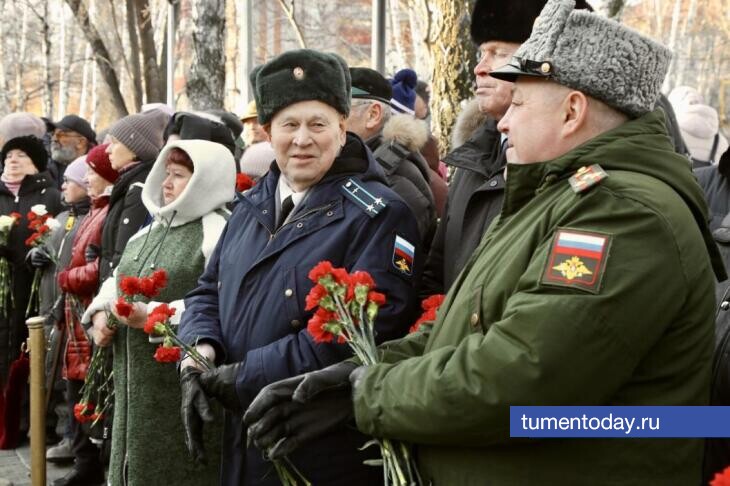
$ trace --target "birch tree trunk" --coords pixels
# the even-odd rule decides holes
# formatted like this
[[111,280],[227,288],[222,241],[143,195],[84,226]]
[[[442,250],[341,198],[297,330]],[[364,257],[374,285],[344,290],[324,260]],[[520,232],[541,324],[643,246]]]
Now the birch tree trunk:
[[[10,102],[8,88],[8,83],[6,69],[9,63],[5,62],[0,65],[0,113],[4,114],[8,112],[10,107],[9,106]],[[6,59],[5,43],[0,41],[0,59]],[[5,38],[4,26],[4,22],[0,22],[0,40]],[[0,11],[6,11],[6,0],[0,0]]]
[[95,60],[101,74],[109,88],[111,93],[112,103],[116,111],[119,118],[125,116],[129,113],[126,106],[120,87],[117,73],[113,66],[110,54],[96,28],[89,18],[89,13],[84,3],[80,0],[66,0],[66,1],[77,20],[87,40],[91,45],[94,52]]
[[193,54],[191,63],[187,73],[186,92],[193,108],[199,110],[224,107],[225,75],[225,0],[192,0],[192,48]]
[[61,119],[65,114],[68,101],[69,60],[74,56],[67,54],[66,48],[67,40],[65,4],[60,0],[59,5],[61,13],[60,21],[59,58],[58,75],[59,83],[58,106],[56,114],[56,119]]
[[680,57],[677,59],[676,78],[676,86],[683,85],[685,76],[685,72],[687,68],[687,60],[692,58],[694,35],[687,35],[692,29],[696,15],[697,7],[697,0],[690,0],[690,3],[687,15],[684,22],[680,36],[682,40],[682,48],[674,55]]
[[130,46],[130,62],[131,74],[133,86],[135,110],[140,111],[143,102],[142,81],[139,44],[137,31],[137,27],[135,7],[133,0],[126,0],[126,17],[128,34]]
[[[165,78],[161,75],[159,66],[157,60],[151,11],[149,0],[135,0],[135,7],[140,38],[140,43],[143,61],[142,64],[145,86],[146,102],[165,102]],[[220,0],[214,0],[210,2],[202,2],[213,4]]]
[[470,38],[468,26],[470,7],[468,0],[434,0],[432,4],[435,20],[435,40],[432,51],[432,60],[433,64],[431,72],[432,93],[431,104],[433,131],[438,140],[441,153],[448,153],[450,146],[450,136],[459,111],[461,101],[472,96],[473,75],[471,69],[476,55],[474,46]]
[[53,84],[51,67],[52,61],[51,53],[52,49],[50,26],[48,20],[48,2],[43,2],[43,10],[40,16],[38,15],[41,25],[43,57],[43,85],[44,113],[47,117],[52,118],[54,110]]
[[672,88],[676,76],[677,58],[678,56],[676,46],[680,15],[682,3],[682,0],[675,0],[672,13],[668,47],[674,54],[672,57],[664,82],[663,91],[665,92]]
[[388,0],[388,6],[391,29],[391,38],[396,50],[397,56],[395,69],[396,71],[407,66],[406,58],[403,43],[403,36],[399,16],[399,0]]
[[23,2],[22,7],[21,34],[16,63],[16,68],[15,72],[16,76],[15,81],[15,111],[23,111],[26,97],[25,91],[23,88],[23,77],[27,42],[28,20],[28,12],[29,8],[27,4]]

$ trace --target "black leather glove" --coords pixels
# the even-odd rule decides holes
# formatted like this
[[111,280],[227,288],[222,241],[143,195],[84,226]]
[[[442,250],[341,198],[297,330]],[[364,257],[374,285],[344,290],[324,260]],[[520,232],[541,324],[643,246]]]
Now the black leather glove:
[[318,394],[329,390],[342,389],[349,390],[350,386],[349,375],[358,366],[354,363],[345,361],[330,366],[320,370],[289,378],[269,384],[260,391],[248,408],[243,419],[245,424],[249,426],[261,419],[269,409],[281,403],[293,401],[305,403]]
[[26,262],[32,267],[36,269],[41,269],[45,268],[50,265],[52,261],[46,250],[44,246],[37,246],[30,249],[26,256]]
[[200,378],[200,382],[205,392],[208,396],[216,398],[227,410],[239,414],[243,412],[243,409],[235,389],[236,378],[244,364],[242,361],[230,364],[222,365],[216,368],[203,372]]
[[202,464],[206,463],[203,438],[203,422],[213,422],[214,416],[210,404],[200,384],[201,371],[191,365],[182,370],[180,375],[181,397],[181,414],[185,437],[185,442],[191,457],[194,461]]
[[85,248],[84,256],[86,263],[92,262],[100,256],[100,249],[98,245],[90,244]]
[[251,425],[248,430],[248,437],[253,440],[255,445],[267,453],[268,457],[272,459],[282,458],[311,441],[328,433],[346,423],[354,419],[352,396],[349,390],[337,389],[323,392],[306,404],[295,402],[283,402],[269,409],[260,420]]

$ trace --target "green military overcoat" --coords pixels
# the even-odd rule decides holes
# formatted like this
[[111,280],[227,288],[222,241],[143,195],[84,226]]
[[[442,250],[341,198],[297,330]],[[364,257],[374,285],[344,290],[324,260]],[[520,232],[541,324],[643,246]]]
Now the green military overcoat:
[[[505,200],[501,212],[449,292],[431,331],[421,332],[383,346],[384,363],[370,367],[354,393],[357,427],[374,436],[400,439],[414,443],[423,479],[437,486],[490,485],[693,485],[700,481],[703,445],[701,439],[510,439],[509,418],[510,405],[707,405],[709,400],[713,331],[714,288],[713,265],[724,278],[717,250],[708,232],[706,204],[686,159],[676,156],[666,132],[661,111],[655,111],[592,139],[559,158],[543,163],[508,166]],[[578,169],[599,163],[609,177],[592,178]]]

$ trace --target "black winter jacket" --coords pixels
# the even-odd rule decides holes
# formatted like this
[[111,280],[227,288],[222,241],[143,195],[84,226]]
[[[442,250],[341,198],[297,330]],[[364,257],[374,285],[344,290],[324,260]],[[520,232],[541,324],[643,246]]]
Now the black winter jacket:
[[457,169],[450,186],[445,213],[439,224],[431,246],[424,273],[421,297],[446,292],[463,268],[492,221],[501,211],[505,183],[503,175],[506,160],[500,149],[501,136],[496,127],[496,121],[490,118],[472,134],[470,139],[447,155],[443,162]]
[[149,214],[142,202],[141,195],[144,182],[152,167],[152,162],[141,162],[124,171],[114,185],[110,198],[109,209],[102,231],[100,268],[99,269],[99,283],[103,283],[113,272],[114,268],[118,265],[127,242],[149,219]]
[[32,232],[28,227],[27,214],[34,205],[43,204],[51,215],[56,215],[62,210],[61,197],[50,176],[47,172],[24,177],[17,198],[0,180],[0,214],[8,215],[12,212],[18,212],[23,216],[17,225],[11,229],[6,252],[11,268],[14,305],[6,317],[0,314],[0,384],[5,382],[10,363],[19,356],[20,346],[27,336],[27,328],[25,324],[25,313],[29,298],[33,274],[33,270],[25,264],[25,258],[29,249],[24,242]]

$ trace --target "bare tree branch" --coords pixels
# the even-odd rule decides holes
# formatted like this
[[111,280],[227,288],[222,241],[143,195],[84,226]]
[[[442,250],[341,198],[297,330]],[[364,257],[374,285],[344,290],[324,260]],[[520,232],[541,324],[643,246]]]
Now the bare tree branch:
[[278,0],[281,7],[288,19],[294,30],[301,48],[307,48],[306,43],[302,31],[295,18],[294,7],[294,0],[292,0],[290,7],[286,4],[285,0]]

